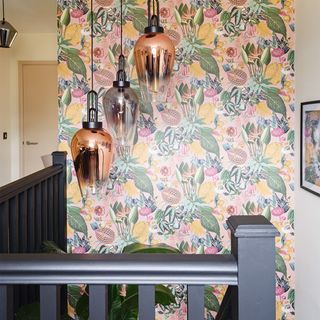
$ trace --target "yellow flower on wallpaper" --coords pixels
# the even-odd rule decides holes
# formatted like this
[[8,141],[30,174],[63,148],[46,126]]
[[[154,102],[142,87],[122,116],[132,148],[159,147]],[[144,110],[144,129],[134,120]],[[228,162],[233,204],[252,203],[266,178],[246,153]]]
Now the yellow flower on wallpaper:
[[199,190],[199,195],[206,203],[211,204],[212,204],[214,198],[215,192],[215,183],[211,181],[205,181],[201,186]]
[[195,62],[193,63],[189,66],[189,68],[190,74],[195,77],[199,78],[203,78],[205,76],[205,72],[200,66],[199,62]]
[[205,151],[201,146],[199,141],[197,140],[193,141],[190,145],[190,148],[193,154],[199,156],[203,157],[203,155],[204,157],[206,152]]
[[81,25],[77,24],[71,24],[66,28],[65,35],[65,39],[69,41],[70,41],[71,44],[75,46],[79,44],[81,40]]
[[72,182],[72,183],[68,185],[67,192],[67,198],[71,200],[74,203],[78,203],[82,200],[81,195],[78,183],[76,182]]
[[194,234],[199,237],[201,237],[205,236],[206,232],[206,230],[201,224],[200,220],[197,220],[193,221],[190,225],[190,229],[192,232]]
[[198,32],[198,38],[206,45],[208,45],[212,43],[214,39],[214,27],[212,23],[206,23],[202,25],[201,25]]
[[206,103],[206,104],[201,105],[199,109],[199,117],[207,124],[211,124],[213,120],[214,116],[215,105],[214,107],[214,105],[210,103]]
[[145,143],[139,143],[134,146],[132,154],[134,158],[138,159],[137,160],[140,164],[144,164],[148,159],[149,154],[148,150],[149,151],[148,145]]
[[257,115],[262,117],[265,118],[272,116],[272,112],[271,109],[268,108],[266,102],[264,101],[260,101],[256,106],[256,111]]
[[67,107],[66,113],[65,115],[68,120],[73,124],[77,124],[82,121],[82,115],[83,105],[78,103],[74,103],[76,104],[72,104]]
[[259,194],[263,195],[265,197],[271,197],[272,195],[272,191],[268,186],[265,180],[262,180],[260,181],[255,185],[257,190]]
[[58,64],[58,74],[62,76],[67,79],[71,78],[72,77],[72,73],[70,69],[68,67],[66,63],[61,62],[61,63]]
[[273,163],[277,165],[280,161],[282,156],[282,151],[283,145],[279,142],[273,142],[269,144],[266,149],[265,156]]
[[149,232],[150,223],[143,221],[138,221],[134,226],[132,235],[135,238],[137,242],[142,243],[146,243],[148,238]]
[[134,28],[133,23],[129,21],[130,22],[126,22],[126,23],[123,27],[124,36],[130,39],[130,38],[134,39],[137,35],[138,33],[136,29]]
[[272,32],[268,27],[266,22],[264,21],[260,21],[257,25],[256,27],[257,33],[260,36],[264,38],[268,38],[272,36]]
[[279,63],[273,62],[267,67],[265,75],[268,80],[271,81],[272,84],[277,85],[280,83],[282,74],[282,65]]
[[140,192],[139,191],[136,187],[133,180],[130,180],[123,185],[124,190],[128,195],[129,196],[134,198],[139,196]]

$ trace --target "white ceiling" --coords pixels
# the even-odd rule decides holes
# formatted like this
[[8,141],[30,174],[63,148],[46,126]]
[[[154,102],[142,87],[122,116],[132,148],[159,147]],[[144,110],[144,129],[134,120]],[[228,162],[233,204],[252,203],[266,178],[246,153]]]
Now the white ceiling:
[[[5,0],[5,10],[6,20],[10,23],[16,28],[19,33],[56,33],[56,17],[57,7],[56,0]],[[0,0],[1,4],[0,8],[1,18],[2,20],[2,1]]]

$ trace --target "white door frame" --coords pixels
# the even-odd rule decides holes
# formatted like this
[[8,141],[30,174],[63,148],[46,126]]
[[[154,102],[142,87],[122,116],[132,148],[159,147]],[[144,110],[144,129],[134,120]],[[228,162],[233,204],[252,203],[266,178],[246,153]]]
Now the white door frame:
[[[57,61],[47,60],[33,60],[31,61],[18,61],[18,71],[19,83],[18,87],[19,95],[19,176],[22,177],[23,173],[24,154],[23,150],[24,142],[24,124],[23,120],[24,118],[23,91],[23,67],[27,65],[58,65]],[[58,87],[58,82],[57,85]]]

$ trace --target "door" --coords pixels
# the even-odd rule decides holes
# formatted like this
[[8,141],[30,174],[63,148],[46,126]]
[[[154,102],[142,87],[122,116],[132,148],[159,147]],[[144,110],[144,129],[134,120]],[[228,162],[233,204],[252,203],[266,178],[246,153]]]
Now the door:
[[21,122],[22,135],[21,133],[22,145],[21,170],[23,176],[30,174],[44,168],[43,159],[47,159],[47,156],[57,149],[58,115],[57,66],[57,62],[20,62],[21,96]]

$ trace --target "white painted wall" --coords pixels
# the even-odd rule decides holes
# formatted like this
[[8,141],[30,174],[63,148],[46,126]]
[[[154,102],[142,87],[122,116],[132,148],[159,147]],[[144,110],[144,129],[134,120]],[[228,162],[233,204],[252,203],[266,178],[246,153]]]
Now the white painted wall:
[[[18,86],[19,82],[18,73],[18,65],[19,61],[57,61],[57,36],[55,33],[51,34],[31,34],[19,34],[11,49],[0,49],[0,127],[1,139],[3,130],[8,130],[9,138],[6,142],[0,139],[0,186],[16,179],[19,178],[19,97]],[[5,152],[2,151],[4,148]]]
[[295,222],[296,232],[296,306],[296,320],[318,320],[320,317],[320,297],[319,293],[320,283],[320,233],[319,229],[320,221],[320,198],[308,192],[303,190],[299,187],[300,181],[300,104],[302,101],[315,100],[320,100],[320,37],[319,33],[320,11],[320,0],[296,0],[297,28],[296,51],[296,87],[297,107],[295,120],[296,138],[296,181],[295,202],[296,218]]

